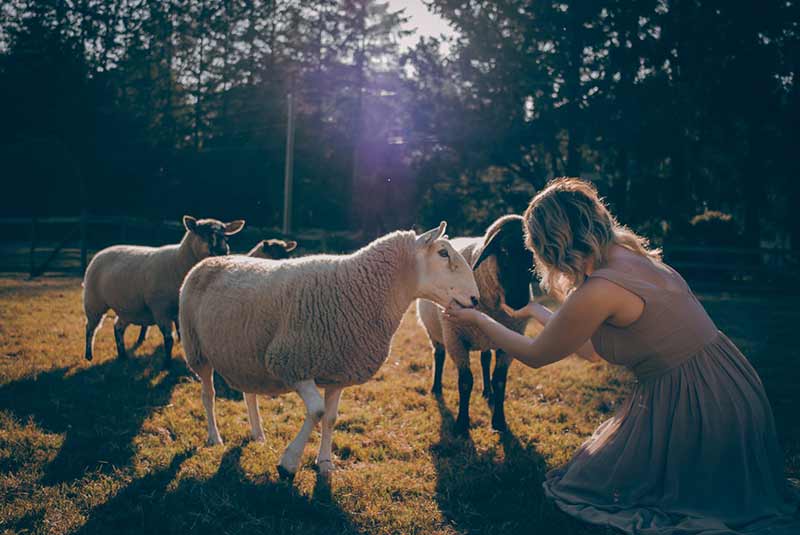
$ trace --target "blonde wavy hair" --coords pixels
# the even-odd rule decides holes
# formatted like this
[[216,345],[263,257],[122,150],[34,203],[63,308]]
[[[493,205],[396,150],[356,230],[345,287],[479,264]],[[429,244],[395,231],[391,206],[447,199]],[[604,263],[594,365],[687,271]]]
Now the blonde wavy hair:
[[544,289],[558,299],[563,299],[583,282],[587,261],[593,260],[596,268],[604,266],[607,262],[610,245],[617,244],[652,260],[661,260],[661,250],[649,248],[649,241],[618,222],[608,209],[592,183],[581,179],[564,177],[551,180],[545,188],[532,199],[524,214],[526,245],[534,254],[536,272]]

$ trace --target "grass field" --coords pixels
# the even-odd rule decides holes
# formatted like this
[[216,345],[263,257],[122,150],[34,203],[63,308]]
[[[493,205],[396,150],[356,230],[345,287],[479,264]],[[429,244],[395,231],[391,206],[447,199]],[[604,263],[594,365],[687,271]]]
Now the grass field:
[[[242,395],[219,384],[218,419],[225,446],[205,447],[205,422],[199,387],[184,365],[178,343],[171,373],[159,371],[160,336],[155,328],[144,345],[128,361],[116,361],[110,320],[98,331],[94,363],[83,361],[83,322],[78,278],[55,278],[32,281],[7,276],[0,285],[0,533],[158,533],[162,532],[300,534],[334,533],[419,534],[532,533],[586,534],[607,533],[572,520],[543,498],[541,483],[545,470],[565,462],[592,430],[618,408],[633,380],[624,370],[571,358],[538,371],[514,363],[509,374],[507,417],[511,431],[505,438],[490,432],[488,407],[482,398],[478,359],[472,358],[477,383],[472,400],[473,426],[469,440],[451,434],[457,400],[454,366],[447,363],[443,403],[430,396],[431,355],[424,335],[410,310],[396,336],[390,357],[376,377],[367,384],[345,390],[333,441],[339,469],[329,484],[318,478],[311,466],[320,435],[315,432],[293,485],[279,481],[275,467],[282,451],[301,425],[304,409],[296,394],[261,401],[267,444],[250,443]],[[800,362],[795,339],[800,313],[793,297],[758,297],[702,296],[714,320],[739,344],[761,374],[774,409],[789,475],[800,477]],[[128,330],[128,347],[136,340],[136,329]]]

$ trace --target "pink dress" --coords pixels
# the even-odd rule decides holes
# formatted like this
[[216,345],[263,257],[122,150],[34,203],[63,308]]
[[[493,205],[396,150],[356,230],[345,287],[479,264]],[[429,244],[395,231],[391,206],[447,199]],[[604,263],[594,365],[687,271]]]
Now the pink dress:
[[681,276],[668,266],[643,258],[622,260],[614,266],[597,270],[590,276],[606,279],[639,296],[646,304],[640,319],[623,329],[604,323],[591,338],[598,353],[609,362],[628,367],[638,378],[631,396],[616,415],[602,424],[564,467],[548,472],[543,489],[563,511],[586,522],[614,527],[628,533],[657,534],[787,533],[800,534],[796,500],[784,477],[782,452],[778,444],[770,405],[756,371],[732,342],[718,330]]

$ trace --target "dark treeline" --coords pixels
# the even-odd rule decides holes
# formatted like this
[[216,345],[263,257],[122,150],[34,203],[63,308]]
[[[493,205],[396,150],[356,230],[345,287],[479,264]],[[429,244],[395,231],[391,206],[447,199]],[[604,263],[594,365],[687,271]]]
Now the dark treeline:
[[0,149],[4,177],[3,213],[27,215],[124,214],[176,219],[183,212],[245,218],[258,225],[278,225],[281,219],[288,91],[296,95],[295,226],[371,232],[447,219],[457,232],[477,231],[500,213],[522,210],[532,194],[553,176],[578,175],[594,180],[622,219],[651,236],[703,242],[700,221],[716,232],[716,241],[756,246],[760,241],[800,244],[800,220],[792,212],[800,203],[797,150],[799,34],[797,1],[748,2],[692,0],[494,2],[433,0],[430,7],[452,23],[456,37],[424,40],[405,53],[397,45],[406,17],[389,3],[370,0],[329,1],[201,0],[4,1],[0,23]]

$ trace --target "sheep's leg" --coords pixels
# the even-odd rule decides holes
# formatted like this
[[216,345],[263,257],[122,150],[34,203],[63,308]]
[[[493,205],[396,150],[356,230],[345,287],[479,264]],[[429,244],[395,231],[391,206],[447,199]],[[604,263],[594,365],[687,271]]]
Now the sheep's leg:
[[265,436],[263,432],[261,420],[258,405],[257,395],[253,393],[244,393],[244,398],[247,408],[248,421],[249,421],[251,428],[251,438],[257,442],[265,442]]
[[284,452],[277,468],[281,479],[292,479],[298,469],[303,450],[313,430],[323,417],[325,413],[325,406],[322,398],[313,380],[304,380],[294,385],[293,389],[298,393],[305,403],[307,411],[306,419],[297,435]]
[[512,360],[506,353],[501,350],[496,350],[495,354],[496,358],[496,362],[492,378],[493,399],[492,424],[492,428],[497,431],[502,433],[508,430],[504,412],[504,403],[508,369]]
[[207,445],[211,446],[223,444],[217,425],[215,415],[215,389],[213,379],[213,369],[207,362],[203,366],[195,370],[201,381],[202,389],[202,401],[206,412],[207,420],[208,434]]
[[127,358],[127,356],[124,344],[124,334],[126,329],[129,324],[123,320],[118,315],[114,323],[114,334],[116,345],[117,351],[117,355],[119,359],[123,359]]
[[163,336],[164,348],[164,357],[162,365],[163,369],[168,369],[171,364],[172,351],[173,345],[172,328],[171,321],[164,323],[159,323],[159,328]]
[[142,345],[146,338],[147,332],[149,327],[146,325],[142,325],[140,329],[139,335],[136,341],[132,347],[131,346],[131,351],[134,351]]
[[491,406],[492,400],[491,364],[492,354],[490,350],[486,351],[482,351],[480,355],[481,367],[482,367],[483,389],[482,395],[489,403]]
[[103,317],[103,313],[89,316],[87,314],[87,320],[85,334],[85,359],[90,362],[93,358],[93,344],[95,333]]
[[456,434],[468,434],[470,422],[469,411],[469,406],[473,383],[473,375],[470,369],[468,360],[458,367],[459,412],[456,421],[455,428]]
[[442,395],[442,376],[446,353],[445,349],[441,344],[435,343],[433,356],[434,358],[434,367],[433,384],[431,392],[434,396],[439,397]]
[[335,466],[332,460],[332,437],[335,424],[338,414],[338,406],[342,390],[342,388],[327,388],[325,391],[325,414],[322,421],[322,434],[320,448],[316,462],[319,472],[323,476],[329,476],[331,472],[335,470]]

